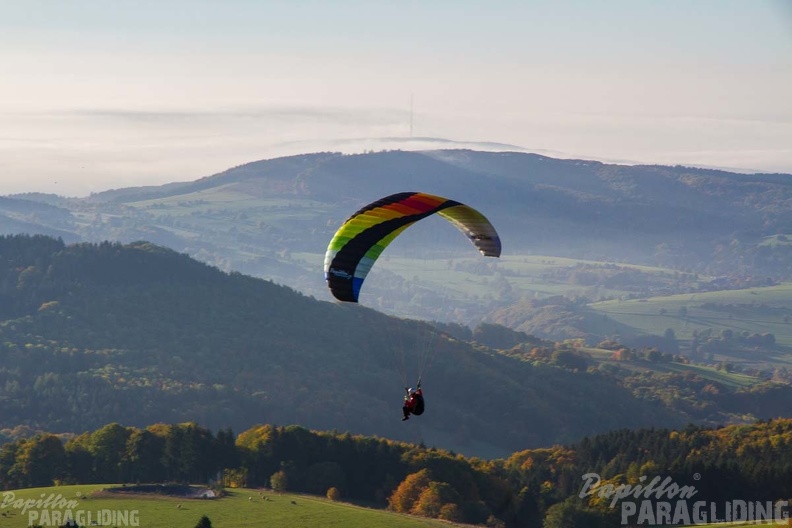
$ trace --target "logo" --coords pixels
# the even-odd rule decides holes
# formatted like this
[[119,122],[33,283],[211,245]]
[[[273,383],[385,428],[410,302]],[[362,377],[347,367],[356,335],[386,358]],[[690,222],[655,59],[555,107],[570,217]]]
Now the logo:
[[346,279],[350,279],[353,277],[349,273],[343,270],[336,269],[331,267],[328,271],[328,273],[334,275],[334,276]]
[[0,509],[11,510],[17,510],[19,515],[27,515],[28,521],[28,526],[58,527],[63,526],[88,526],[92,525],[124,527],[131,526],[135,527],[140,526],[139,515],[139,510],[81,509],[76,499],[68,499],[61,494],[41,493],[38,499],[30,498],[18,498],[12,490],[1,493]]
[[[587,498],[597,500],[611,508],[619,508],[621,524],[633,526],[658,526],[712,524],[722,522],[771,522],[787,525],[789,517],[789,504],[787,500],[771,501],[758,501],[732,500],[719,503],[692,499],[699,492],[694,486],[677,484],[669,477],[656,476],[650,480],[645,476],[641,476],[636,484],[615,484],[608,482],[604,483],[597,473],[588,473],[582,476],[584,483],[578,496],[582,499]],[[697,482],[702,477],[697,473],[692,476]]]

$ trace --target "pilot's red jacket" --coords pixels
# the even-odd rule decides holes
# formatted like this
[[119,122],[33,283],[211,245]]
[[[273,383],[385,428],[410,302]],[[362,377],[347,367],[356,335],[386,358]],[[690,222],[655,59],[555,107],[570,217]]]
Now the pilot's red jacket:
[[422,414],[424,405],[422,391],[419,387],[417,390],[410,394],[410,398],[405,398],[404,406],[404,410],[411,413],[416,414]]

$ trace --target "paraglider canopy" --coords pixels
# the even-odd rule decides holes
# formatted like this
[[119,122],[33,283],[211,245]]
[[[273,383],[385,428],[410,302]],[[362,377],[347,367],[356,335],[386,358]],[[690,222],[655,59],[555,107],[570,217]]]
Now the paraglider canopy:
[[334,297],[342,301],[357,302],[362,284],[374,263],[383,251],[398,235],[415,222],[437,213],[457,227],[484,256],[500,257],[501,243],[498,234],[486,217],[475,209],[453,200],[421,192],[403,192],[384,197],[362,208],[347,219],[334,235],[327,249],[324,265],[325,279]]

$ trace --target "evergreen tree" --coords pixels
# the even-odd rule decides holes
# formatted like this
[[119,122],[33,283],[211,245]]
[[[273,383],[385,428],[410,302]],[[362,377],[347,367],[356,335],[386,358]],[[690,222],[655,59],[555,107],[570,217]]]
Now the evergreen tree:
[[196,525],[195,528],[212,528],[212,524],[210,519],[205,515],[204,514]]

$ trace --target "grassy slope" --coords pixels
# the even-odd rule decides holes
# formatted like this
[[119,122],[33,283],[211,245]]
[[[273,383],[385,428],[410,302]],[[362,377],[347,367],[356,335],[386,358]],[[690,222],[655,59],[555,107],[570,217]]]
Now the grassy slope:
[[[138,510],[139,526],[150,528],[193,528],[203,515],[207,515],[215,526],[225,528],[244,528],[260,526],[288,526],[292,528],[310,528],[320,526],[330,528],[418,528],[423,527],[456,526],[450,523],[409,516],[387,511],[361,507],[341,502],[332,502],[321,497],[264,492],[270,500],[261,499],[257,490],[243,489],[230,490],[230,494],[220,499],[207,500],[144,496],[132,497],[106,497],[106,493],[92,496],[106,485],[78,485],[28,489],[0,493],[3,501],[2,512],[10,512],[7,516],[0,517],[0,526],[12,528],[29,526],[29,511],[23,514],[21,508],[15,508],[9,501],[46,498],[51,494],[61,494],[65,499],[79,501],[74,511],[81,510],[92,513],[94,520],[100,510],[123,511]],[[45,512],[36,510],[42,517]]]
[[[763,311],[762,306],[771,307],[792,307],[792,283],[783,283],[776,286],[760,287],[738,290],[729,290],[648,298],[644,300],[608,301],[591,304],[592,308],[619,322],[652,334],[662,335],[666,328],[673,328],[678,339],[690,339],[694,330],[703,330],[711,327],[715,335],[724,329],[729,329],[737,333],[744,331],[752,333],[773,333],[776,337],[776,342],[781,345],[792,346],[792,324],[785,323],[781,316]],[[730,315],[725,312],[701,308],[704,303],[738,304],[745,307],[739,315]],[[687,311],[687,315],[680,315],[679,310],[684,307]]]

